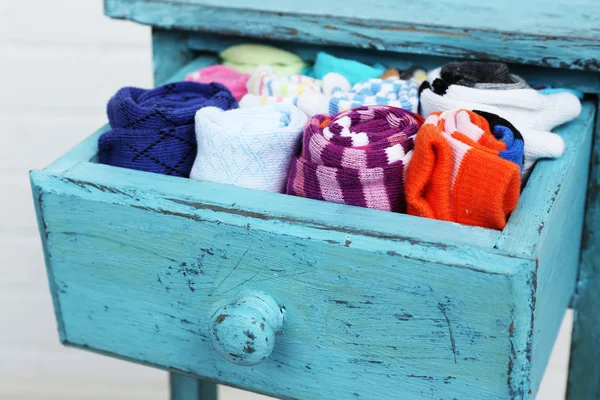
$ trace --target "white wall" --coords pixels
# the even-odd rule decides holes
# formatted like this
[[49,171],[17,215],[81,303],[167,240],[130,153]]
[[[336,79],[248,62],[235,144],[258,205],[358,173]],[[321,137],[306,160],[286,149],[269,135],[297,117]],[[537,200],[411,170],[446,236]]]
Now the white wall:
[[[150,30],[145,26],[104,18],[101,0],[0,0],[0,399],[47,399],[76,400],[107,399],[168,399],[167,376],[164,372],[64,347],[59,344],[46,279],[27,174],[28,170],[44,167],[105,122],[105,103],[117,89],[125,85],[150,87],[151,80]],[[567,319],[539,398],[551,400],[563,398],[571,318]],[[226,388],[222,392],[224,399],[257,399],[261,397]]]

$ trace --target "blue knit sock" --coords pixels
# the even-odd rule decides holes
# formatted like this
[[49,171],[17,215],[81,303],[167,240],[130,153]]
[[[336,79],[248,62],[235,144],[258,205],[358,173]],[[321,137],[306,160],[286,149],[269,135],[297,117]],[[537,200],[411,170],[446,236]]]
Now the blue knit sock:
[[121,88],[108,102],[107,113],[112,130],[101,135],[98,142],[100,163],[115,166],[175,176],[188,177],[196,155],[196,147],[194,121],[196,111],[207,106],[215,106],[226,110],[237,108],[238,104],[230,91],[220,84],[204,84],[192,82],[180,82],[149,90],[130,87]]

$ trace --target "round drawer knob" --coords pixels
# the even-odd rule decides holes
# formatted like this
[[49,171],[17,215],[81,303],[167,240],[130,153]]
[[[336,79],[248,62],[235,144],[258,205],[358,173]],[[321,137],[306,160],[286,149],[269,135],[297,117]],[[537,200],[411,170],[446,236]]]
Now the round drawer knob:
[[272,353],[275,342],[275,334],[283,327],[285,308],[280,306],[267,294],[260,292],[252,292],[240,298],[234,303],[223,306],[214,313],[210,320],[211,341],[215,350],[225,359],[237,365],[250,366],[258,364]]

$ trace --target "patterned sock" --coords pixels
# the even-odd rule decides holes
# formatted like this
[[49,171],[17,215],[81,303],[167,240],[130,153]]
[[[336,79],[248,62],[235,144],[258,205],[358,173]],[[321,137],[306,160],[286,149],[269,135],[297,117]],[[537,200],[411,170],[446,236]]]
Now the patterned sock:
[[[521,170],[523,168],[524,148],[524,143],[521,135],[509,122],[493,114],[481,112],[477,113],[466,110],[450,110],[442,113],[440,116],[444,121],[444,131],[451,134],[455,132],[455,137],[466,142],[468,144],[472,145],[471,141],[481,145],[490,150],[502,158],[512,162],[518,165]],[[491,123],[484,116],[478,113],[485,114],[494,124],[492,129]],[[498,125],[503,122],[505,125]]]
[[520,132],[508,121],[498,115],[478,110],[474,110],[474,112],[486,119],[492,132],[496,138],[502,141],[506,144],[506,150],[500,151],[499,156],[517,164],[523,173],[523,166],[525,161],[524,144],[524,139]]
[[178,82],[149,90],[127,87],[121,89],[108,101],[107,112],[111,129],[100,136],[98,143],[100,163],[121,167],[175,176],[188,177],[196,154],[196,144],[194,132],[194,116],[200,108],[213,106],[227,110],[237,108],[238,103],[226,87],[216,83],[206,84],[191,82]]
[[[421,115],[428,115],[433,112],[457,109],[479,110],[498,115],[511,122],[524,138],[524,149],[525,159],[523,169],[523,178],[527,177],[536,161],[541,158],[558,158],[564,153],[565,143],[560,136],[548,130],[574,118],[580,113],[581,107],[579,100],[570,93],[561,93],[545,96],[537,93],[532,89],[497,91],[482,90],[452,85],[448,88],[445,95],[437,94],[431,87],[429,81],[425,81],[422,86],[420,99]],[[516,100],[512,103],[520,105],[521,110],[509,104],[510,96],[516,97],[518,92],[522,92],[524,100],[520,103]],[[449,96],[450,91],[457,88],[462,88],[470,93],[461,93],[461,100]],[[493,95],[501,92],[510,94],[508,98],[495,99]],[[483,102],[476,102],[470,99],[475,98]],[[484,97],[491,92],[490,99]],[[563,109],[559,108],[561,104],[565,105]],[[436,82],[441,80],[434,80],[434,87]]]
[[518,166],[497,156],[497,150],[472,141],[469,137],[470,132],[446,131],[446,122],[441,113],[434,113],[429,116],[416,136],[414,153],[407,172],[405,189],[408,214],[450,221],[493,229],[502,229],[506,224],[509,214],[517,207],[520,191],[520,175]]
[[292,161],[287,188],[287,194],[389,211],[403,212],[405,208],[403,189],[405,167],[412,155],[413,137],[423,122],[421,117],[408,111],[393,107],[379,106],[366,106],[353,109],[331,117],[317,115],[310,119],[305,129],[301,154]]
[[298,107],[302,109],[307,115],[312,116],[318,114],[326,114],[333,115],[354,108],[369,105],[386,105],[405,109],[416,113],[418,106],[418,82],[411,80],[371,79],[367,81],[355,84],[349,92],[344,91],[340,88],[334,89],[331,97],[310,93],[303,94],[298,100]]
[[197,155],[189,178],[232,185],[248,188],[276,192],[284,192],[291,158],[296,154],[307,118],[299,109],[292,105],[284,104],[272,104],[259,107],[233,110],[225,112],[215,107],[204,108],[198,111],[195,118],[198,149]]
[[243,74],[229,67],[221,65],[214,65],[212,66],[206,67],[189,74],[185,77],[185,81],[190,81],[200,83],[210,83],[214,82],[219,83],[227,87],[238,101],[247,93],[246,84],[250,76],[246,74]]
[[257,67],[247,82],[247,86],[248,94],[240,102],[240,107],[244,108],[261,104],[270,104],[279,102],[283,102],[291,104],[296,104],[299,96],[304,93],[330,93],[334,90],[349,90],[350,86],[349,82],[342,76],[336,73],[329,73],[321,80],[301,75],[277,76],[270,66],[263,65]]

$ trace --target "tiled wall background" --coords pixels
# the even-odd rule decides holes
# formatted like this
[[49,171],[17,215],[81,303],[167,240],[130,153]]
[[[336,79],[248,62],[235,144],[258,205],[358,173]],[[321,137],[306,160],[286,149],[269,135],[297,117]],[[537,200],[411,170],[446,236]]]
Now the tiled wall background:
[[[47,285],[27,174],[29,169],[42,168],[105,122],[105,103],[119,87],[126,85],[149,87],[151,83],[150,33],[148,28],[128,22],[110,20],[104,17],[101,0],[0,0],[0,399],[40,399],[81,400],[104,399],[168,399],[167,373],[160,371],[64,347],[59,344]],[[539,397],[544,400],[563,400],[568,359],[569,340],[572,315],[568,313]],[[221,388],[222,399],[259,399],[263,397],[227,388]]]

